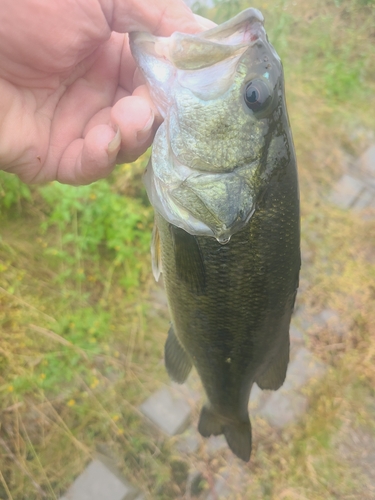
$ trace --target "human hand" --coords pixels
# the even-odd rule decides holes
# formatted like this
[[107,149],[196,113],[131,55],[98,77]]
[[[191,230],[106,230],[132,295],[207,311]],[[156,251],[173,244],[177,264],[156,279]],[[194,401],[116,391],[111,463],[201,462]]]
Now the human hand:
[[17,175],[26,183],[40,183],[54,180],[73,185],[87,184],[108,175],[117,163],[135,161],[150,145],[160,120],[145,86],[141,82],[129,48],[127,31],[144,30],[166,37],[175,31],[198,32],[204,28],[181,0],[66,0],[62,2],[52,2],[48,0],[5,0],[0,10],[0,168]]

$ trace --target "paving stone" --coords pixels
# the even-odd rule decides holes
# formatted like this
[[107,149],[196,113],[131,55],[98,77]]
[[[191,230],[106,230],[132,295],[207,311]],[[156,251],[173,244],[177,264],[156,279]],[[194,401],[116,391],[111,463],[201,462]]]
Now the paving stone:
[[360,195],[353,205],[353,209],[358,210],[363,210],[367,208],[374,208],[375,206],[375,190],[374,190],[367,188]]
[[306,410],[308,405],[308,399],[303,395],[298,392],[309,380],[321,377],[324,373],[326,369],[325,365],[314,358],[312,353],[306,347],[300,347],[295,354],[294,358],[289,364],[285,383],[278,391],[270,393],[263,404],[258,411],[258,415],[266,419],[272,425],[280,428],[300,418]]
[[280,391],[285,392],[291,390],[295,390],[300,388],[304,385],[311,379],[321,377],[327,369],[324,364],[314,358],[313,354],[305,347],[300,347],[296,353],[294,359],[289,363],[286,380]]
[[218,451],[228,447],[225,437],[221,434],[222,435],[215,436],[211,436],[206,440],[207,449],[210,453],[214,453]]
[[164,387],[149,397],[140,407],[141,412],[155,424],[160,429],[167,434],[172,436],[180,433],[184,431],[188,425],[191,413],[191,408],[189,404],[179,393],[168,388]]
[[364,182],[345,173],[336,184],[333,189],[330,196],[330,201],[336,205],[342,208],[351,208],[359,197],[361,193],[365,190],[366,186]]
[[366,492],[370,494],[369,498],[375,498],[375,435],[370,430],[363,427],[352,428],[350,425],[345,425],[340,430],[338,434],[334,439],[340,458],[349,464],[354,470],[359,472],[363,477],[363,481]]
[[268,398],[260,410],[258,414],[265,419],[272,425],[276,427],[281,428],[296,420],[304,414],[307,408],[308,402],[306,397],[296,393],[287,393],[280,390],[272,393]]
[[189,454],[194,453],[198,450],[199,446],[199,438],[197,429],[187,429],[176,444],[176,448],[179,452]]
[[[190,376],[186,383],[182,384],[177,383],[172,381],[170,386],[171,386],[172,393],[177,394],[175,395],[180,396],[187,401],[190,405],[192,409],[196,407],[197,403],[201,401],[202,397],[202,393],[198,389],[196,383],[195,376]],[[199,386],[201,386],[200,380],[198,378]]]
[[65,495],[59,500],[134,500],[139,492],[133,487],[116,471],[105,464],[100,460],[93,460],[80,475],[76,479]]
[[359,161],[360,167],[364,173],[375,177],[375,144],[372,144],[362,155]]

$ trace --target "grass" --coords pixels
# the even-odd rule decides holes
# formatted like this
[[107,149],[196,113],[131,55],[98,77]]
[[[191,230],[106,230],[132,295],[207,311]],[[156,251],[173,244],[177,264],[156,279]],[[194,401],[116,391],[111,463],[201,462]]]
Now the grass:
[[[187,470],[194,466],[210,480],[228,467],[233,478],[238,477],[238,491],[231,494],[230,499],[371,499],[354,461],[346,463],[337,451],[341,427],[346,423],[374,430],[375,347],[374,332],[375,222],[335,208],[327,200],[327,193],[341,174],[341,165],[349,157],[358,157],[374,138],[375,80],[374,67],[375,3],[368,0],[317,0],[314,4],[304,1],[253,2],[263,12],[269,37],[283,59],[289,111],[299,165],[301,191],[303,268],[299,304],[312,312],[328,306],[337,310],[347,331],[339,351],[331,350],[329,332],[310,331],[308,342],[315,355],[331,366],[323,381],[309,389],[310,407],[305,419],[279,433],[261,421],[255,422],[255,447],[251,463],[242,469],[226,450],[209,454],[202,443],[196,454],[177,454],[171,440],[165,440],[145,424],[136,407],[152,392],[168,381],[162,361],[169,314],[155,301],[148,251],[153,217],[140,181],[146,157],[130,166],[120,166],[111,178],[80,189],[53,184],[42,188],[28,188],[9,175],[0,175],[0,186],[0,499],[26,500],[57,499],[97,451],[112,457],[121,471],[151,499],[164,500],[183,497]],[[219,22],[248,6],[241,0],[203,12]]]

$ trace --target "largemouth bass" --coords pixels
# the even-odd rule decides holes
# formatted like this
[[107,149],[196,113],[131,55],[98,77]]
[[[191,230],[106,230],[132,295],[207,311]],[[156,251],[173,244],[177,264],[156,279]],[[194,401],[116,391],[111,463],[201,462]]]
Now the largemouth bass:
[[156,280],[162,271],[172,320],[165,348],[165,364],[170,377],[183,384],[194,364],[204,387],[208,401],[201,411],[198,430],[205,437],[223,433],[231,450],[244,461],[249,461],[251,450],[251,427],[248,412],[248,403],[251,387],[255,383],[262,389],[277,389],[284,383],[289,359],[289,326],[297,289],[300,264],[299,233],[299,201],[296,162],[284,95],[284,83],[281,61],[267,38],[262,14],[257,9],[248,9],[221,25],[197,35],[175,33],[169,38],[155,37],[147,33],[137,32],[130,35],[131,52],[147,81],[151,95],[164,119],[155,137],[151,159],[144,177],[149,198],[155,210],[155,223],[152,248],[153,269]]

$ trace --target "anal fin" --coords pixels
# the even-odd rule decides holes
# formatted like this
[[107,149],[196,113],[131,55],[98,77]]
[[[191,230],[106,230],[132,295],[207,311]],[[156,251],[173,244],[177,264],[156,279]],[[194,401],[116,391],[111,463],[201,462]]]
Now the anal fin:
[[175,334],[172,325],[169,331],[167,340],[165,346],[165,365],[170,378],[174,381],[181,384],[187,379],[192,367],[192,363],[188,355],[180,343]]
[[285,380],[289,361],[289,337],[287,337],[283,343],[281,348],[277,355],[272,359],[269,365],[266,370],[261,373],[255,380],[260,389],[265,390],[276,390],[280,388],[283,384]]

